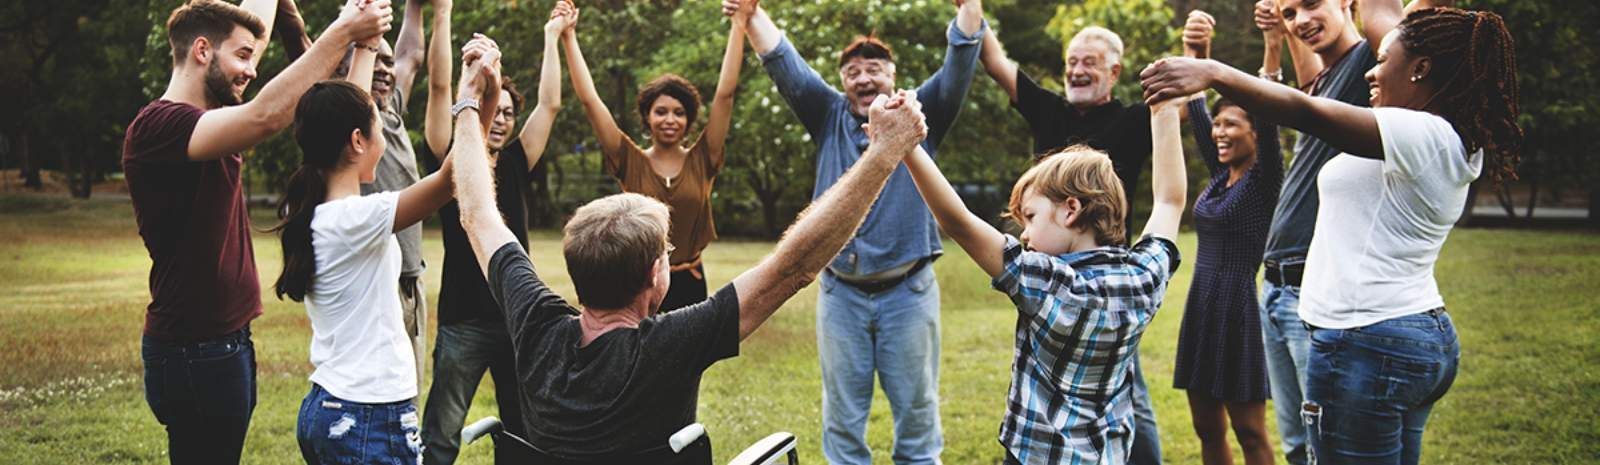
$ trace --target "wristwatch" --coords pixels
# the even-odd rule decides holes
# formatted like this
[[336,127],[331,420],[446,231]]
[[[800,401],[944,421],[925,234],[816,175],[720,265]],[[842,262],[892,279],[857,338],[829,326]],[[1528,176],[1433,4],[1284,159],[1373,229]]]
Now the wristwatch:
[[467,98],[462,100],[461,100],[454,104],[451,109],[451,114],[453,118],[459,115],[459,113],[468,108],[472,109],[475,111],[479,111],[479,100],[471,98]]

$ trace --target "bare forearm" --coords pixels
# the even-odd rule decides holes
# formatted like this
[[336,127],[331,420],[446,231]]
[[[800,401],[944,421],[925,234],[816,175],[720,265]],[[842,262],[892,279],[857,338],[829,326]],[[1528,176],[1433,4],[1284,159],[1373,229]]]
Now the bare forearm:
[[1152,108],[1151,121],[1153,158],[1151,174],[1154,199],[1151,215],[1145,226],[1144,234],[1155,234],[1170,238],[1176,238],[1186,198],[1186,188],[1187,182],[1183,157],[1177,103],[1164,103]]
[[250,56],[252,65],[257,65],[266,53],[266,46],[270,43],[279,5],[279,0],[243,0],[239,6],[243,9],[253,13],[262,23],[264,27],[262,36],[258,37],[258,43],[260,47]]
[[423,31],[421,22],[422,4],[421,0],[409,0],[406,4],[402,18],[402,23],[395,47],[395,63],[394,67],[395,81],[395,87],[403,96],[408,96],[416,74],[418,67],[422,65],[425,57]]
[[280,7],[278,14],[278,18],[275,22],[275,32],[278,36],[284,48],[285,55],[290,62],[296,60],[310,48],[312,42],[308,35],[305,22],[296,10],[290,10]]
[[429,89],[425,113],[424,130],[425,140],[434,155],[441,159],[445,156],[450,143],[452,128],[450,111],[452,90],[452,55],[450,19],[452,8],[450,2],[434,2],[433,30],[427,53],[426,65],[428,70]]
[[979,56],[985,70],[991,77],[1007,94],[1011,101],[1016,101],[1017,64],[1008,58],[997,35],[992,29],[983,39],[982,50]]
[[731,116],[738,87],[744,54],[745,26],[741,23],[735,21],[730,30],[720,71],[719,79],[710,110],[710,116],[704,136],[713,154],[721,154],[731,123]]
[[734,280],[735,289],[740,297],[741,316],[740,323],[741,339],[749,335],[764,322],[788,299],[815,280],[817,275],[854,234],[881,191],[887,177],[897,164],[899,157],[877,151],[869,146],[867,153],[832,187],[803,211],[776,246],[775,251],[760,264]]
[[488,162],[488,156],[480,124],[474,111],[467,110],[457,117],[454,130],[455,143],[452,148],[449,158],[455,161],[454,176],[455,197],[459,205],[461,222],[480,265],[480,270],[487,275],[488,262],[497,248],[515,239],[499,214],[494,193],[494,181]]
[[574,32],[568,32],[562,36],[574,91],[581,103],[603,149],[609,153],[620,145],[622,134],[615,121],[596,89],[593,79]]
[[758,6],[747,22],[747,31],[752,48],[759,54],[765,54],[776,48],[783,36],[782,32],[765,12],[764,8]]
[[357,44],[354,48],[349,70],[346,74],[346,80],[365,91],[370,93],[376,57],[376,53],[364,45]]
[[966,0],[958,9],[958,13],[956,21],[956,27],[960,29],[963,33],[970,36],[979,32],[982,28],[983,14],[982,4],[980,0]]
[[919,191],[929,207],[941,229],[961,246],[983,270],[991,276],[995,276],[1002,271],[1002,255],[1005,240],[1003,234],[968,210],[959,196],[928,154],[919,146],[913,154],[905,159],[905,163]]
[[546,148],[553,125],[561,106],[561,81],[559,48],[560,32],[552,34],[548,32],[545,37],[545,44],[541,70],[537,104],[519,136],[530,167],[536,165]]
[[1275,74],[1281,72],[1282,51],[1284,47],[1282,36],[1272,36],[1268,35],[1264,41],[1263,60],[1262,71],[1268,74]]
[[439,209],[453,197],[453,160],[447,158],[439,170],[425,177],[414,184],[402,190],[396,214],[396,220],[393,228],[395,232],[405,229],[423,220]]

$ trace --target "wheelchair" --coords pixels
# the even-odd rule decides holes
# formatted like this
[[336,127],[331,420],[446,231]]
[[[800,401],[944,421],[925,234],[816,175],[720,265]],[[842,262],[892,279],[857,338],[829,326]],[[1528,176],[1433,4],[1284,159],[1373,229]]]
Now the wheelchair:
[[[496,417],[490,416],[477,421],[462,430],[462,446],[470,444],[484,437],[490,437],[498,445],[503,446],[509,444],[530,454],[535,459],[534,463],[544,465],[601,465],[624,464],[676,465],[712,465],[711,446],[705,427],[699,423],[688,425],[669,437],[666,444],[645,451],[620,456],[584,459],[580,460],[561,457],[546,452],[522,438],[506,431],[502,422]],[[778,432],[761,439],[738,454],[728,465],[798,465],[797,442],[792,433]]]

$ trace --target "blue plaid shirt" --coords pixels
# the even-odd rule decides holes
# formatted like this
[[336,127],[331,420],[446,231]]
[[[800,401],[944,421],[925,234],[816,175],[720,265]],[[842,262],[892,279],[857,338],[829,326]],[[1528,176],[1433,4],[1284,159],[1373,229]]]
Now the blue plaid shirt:
[[993,287],[1011,297],[1019,312],[1012,381],[1008,395],[1007,414],[1001,425],[999,442],[1024,464],[1125,464],[1134,434],[1129,361],[1144,330],[1160,306],[1169,278],[1180,262],[1177,246],[1170,239],[1147,235],[1130,249],[1107,247],[1055,256],[1025,250],[1015,237],[1007,236],[1003,257],[1005,270],[993,280]]

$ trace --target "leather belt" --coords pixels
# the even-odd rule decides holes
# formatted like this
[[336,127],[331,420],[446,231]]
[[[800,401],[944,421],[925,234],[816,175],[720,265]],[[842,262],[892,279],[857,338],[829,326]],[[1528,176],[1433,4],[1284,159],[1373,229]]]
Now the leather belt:
[[840,282],[848,285],[868,294],[875,294],[888,290],[897,286],[908,278],[917,274],[931,262],[931,258],[919,259],[906,273],[895,277],[866,281],[851,281],[825,268],[825,272],[831,274]]
[[1295,263],[1287,265],[1281,265],[1277,262],[1269,261],[1264,263],[1264,276],[1267,281],[1278,286],[1290,286],[1299,287],[1301,286],[1304,269],[1304,263]]

